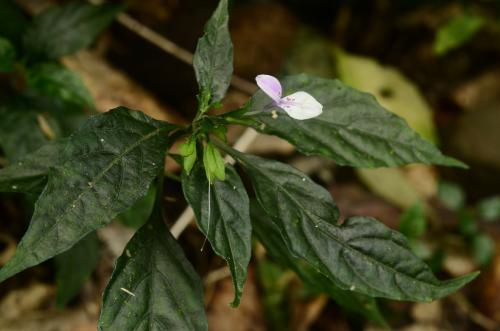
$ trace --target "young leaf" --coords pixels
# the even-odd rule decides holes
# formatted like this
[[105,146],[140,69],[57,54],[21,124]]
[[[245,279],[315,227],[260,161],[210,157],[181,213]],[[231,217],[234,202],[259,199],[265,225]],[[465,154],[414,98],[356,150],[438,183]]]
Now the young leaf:
[[58,307],[63,308],[80,291],[82,287],[89,278],[96,267],[99,260],[99,239],[94,231],[76,244],[69,250],[55,257],[55,261],[57,269],[56,276],[57,289],[56,294],[56,303]]
[[0,73],[3,72],[10,72],[12,69],[16,54],[15,50],[13,46],[10,42],[10,41],[4,38],[0,37]]
[[339,81],[324,79],[303,74],[289,77],[282,81],[285,94],[301,91],[310,92],[323,106],[323,113],[317,117],[302,121],[292,119],[282,110],[275,107],[277,118],[271,112],[263,109],[272,102],[261,90],[253,96],[251,110],[259,113],[250,116],[255,120],[255,128],[264,133],[276,135],[287,140],[296,146],[298,150],[307,155],[321,155],[334,159],[338,164],[359,167],[391,167],[414,163],[434,164],[465,167],[463,163],[452,158],[445,156],[432,144],[422,138],[408,126],[403,119],[381,107],[373,96],[348,87]]
[[59,156],[66,141],[51,141],[34,152],[20,159],[16,162],[0,170],[0,192],[15,192],[30,193],[38,195],[44,188],[50,168],[56,166],[59,162]]
[[155,216],[137,232],[127,245],[122,255],[118,260],[111,279],[104,293],[103,302],[99,323],[99,330],[104,331],[139,330],[208,330],[203,301],[202,282],[185,256],[181,248],[163,223],[160,217]]
[[122,10],[123,6],[112,4],[106,4],[97,6],[89,4],[83,1],[74,1],[63,5],[52,7],[35,17],[27,29],[23,40],[26,51],[35,57],[55,60],[65,55],[71,54],[90,45],[101,31],[110,24],[116,15]]
[[320,292],[326,293],[340,305],[348,310],[356,312],[377,323],[385,326],[386,323],[378,308],[376,300],[361,294],[339,288],[336,284],[329,279],[306,264],[301,260],[292,256],[287,247],[286,243],[280,234],[279,229],[269,218],[257,203],[251,203],[251,212],[253,229],[260,242],[265,246],[267,254],[271,256],[275,261],[295,271],[304,282],[308,286]]
[[481,17],[468,14],[461,14],[448,22],[439,29],[433,46],[435,55],[443,55],[451,50],[459,47],[472,38],[476,33],[485,23],[484,19]]
[[205,34],[199,39],[193,59],[193,64],[201,95],[208,94],[210,97],[209,103],[212,104],[221,101],[225,94],[230,84],[233,68],[233,48],[229,32],[228,25],[229,16],[228,13],[228,0],[220,0],[219,4],[212,16],[205,26]]
[[208,181],[201,166],[195,168],[191,175],[183,174],[182,183],[185,197],[194,210],[198,226],[208,239],[212,247],[217,254],[226,260],[230,268],[233,280],[235,295],[232,305],[238,306],[247,276],[247,269],[251,254],[251,227],[248,196],[241,180],[232,166],[226,165],[226,181],[215,181],[212,185],[209,198],[208,191]]
[[90,118],[82,128],[69,138],[62,154],[60,163],[51,170],[47,185],[37,201],[30,226],[21,241],[13,258],[0,269],[0,282],[27,268],[42,262],[67,250],[87,234],[111,222],[114,217],[127,209],[145,194],[152,180],[163,167],[165,149],[168,142],[167,132],[175,126],[151,119],[142,113],[119,107],[109,112]]
[[[412,301],[428,301],[443,297],[457,290],[476,277],[477,272],[444,282],[437,279],[427,265],[412,253],[405,237],[396,231],[391,230],[371,217],[353,217],[348,219],[340,226],[336,224],[338,212],[327,191],[315,184],[303,174],[292,167],[281,163],[243,154],[221,144],[222,148],[239,162],[249,176],[254,188],[259,203],[279,228],[282,236],[286,241],[288,248],[295,257],[304,259],[320,272],[328,277],[343,289],[349,289],[369,296]],[[322,196],[325,200],[322,207],[317,207]]]
[[215,179],[220,179],[218,180],[224,181],[225,177],[225,172],[224,161],[217,148],[210,142],[208,142],[204,149],[203,162],[207,178],[210,183],[213,183]]
[[88,90],[77,74],[56,63],[42,63],[30,68],[28,72],[27,79],[29,88],[44,96],[56,98],[61,100],[68,104],[76,106],[80,108],[95,108],[92,98]]
[[187,174],[189,174],[193,167],[196,161],[197,157],[197,148],[196,139],[189,139],[184,143],[180,146],[180,154],[181,154],[183,158],[183,162],[182,162],[184,170]]

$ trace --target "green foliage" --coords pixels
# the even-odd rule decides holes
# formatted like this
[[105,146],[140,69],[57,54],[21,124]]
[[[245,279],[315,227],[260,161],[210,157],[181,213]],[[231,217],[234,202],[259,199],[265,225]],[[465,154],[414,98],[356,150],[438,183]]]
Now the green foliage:
[[56,166],[59,162],[59,154],[65,141],[56,141],[46,144],[34,152],[20,159],[16,162],[0,170],[0,192],[18,192],[38,194],[42,191],[45,186],[50,168]]
[[71,54],[90,45],[100,32],[111,23],[115,16],[122,10],[122,6],[111,4],[106,4],[98,6],[89,4],[83,1],[74,1],[63,5],[52,7],[35,17],[26,30],[23,40],[24,46],[27,52],[34,58],[47,59],[55,60],[62,56]]
[[65,146],[59,162],[50,172],[47,185],[36,203],[30,227],[18,246],[15,256],[0,270],[0,282],[29,267],[35,265],[67,250],[86,235],[94,230],[107,224],[118,214],[126,210],[140,198],[146,194],[150,183],[163,167],[164,157],[163,151],[167,144],[167,133],[172,129],[171,125],[156,121],[139,112],[132,111],[122,107],[92,118],[80,130],[70,137]]
[[[346,220],[341,226],[337,225],[338,211],[329,193],[313,182],[305,175],[290,166],[276,162],[242,154],[230,148],[218,145],[237,160],[249,176],[256,194],[258,202],[277,226],[292,255],[305,261],[343,289],[348,289],[374,297],[382,297],[399,300],[420,301],[430,301],[450,294],[475,278],[477,273],[447,281],[439,281],[432,273],[428,266],[412,253],[406,239],[401,234],[386,227],[374,219],[367,217],[353,217]],[[323,205],[317,209],[316,204]]]
[[424,234],[426,230],[427,226],[427,222],[425,216],[422,204],[418,202],[403,212],[400,218],[400,223],[399,228],[400,232],[404,234],[407,238],[418,238]]
[[465,202],[465,193],[461,187],[456,184],[450,182],[444,181],[440,181],[438,187],[438,197],[443,204],[445,206],[450,209],[454,210],[458,210],[464,206]]
[[494,255],[495,251],[495,243],[493,239],[489,235],[485,234],[476,234],[472,239],[471,244],[471,248],[474,259],[480,266],[486,266],[491,260]]
[[471,39],[484,24],[484,18],[470,14],[462,13],[449,21],[438,30],[435,41],[433,46],[435,55],[443,55],[454,49],[459,47]]
[[203,37],[199,39],[193,60],[193,64],[197,80],[200,87],[200,111],[205,112],[211,104],[220,102],[224,96],[229,86],[233,69],[233,48],[229,33],[228,24],[229,17],[228,12],[228,0],[221,0],[217,8],[206,25]]
[[209,191],[209,183],[202,168],[196,167],[191,175],[184,174],[182,179],[183,189],[186,199],[194,210],[198,227],[208,239],[214,251],[228,262],[233,279],[235,295],[232,305],[238,307],[247,275],[247,268],[251,255],[251,225],[249,209],[249,200],[242,182],[233,167],[228,165],[226,169],[226,177],[224,181],[216,180]]
[[197,159],[197,146],[196,139],[190,138],[192,139],[189,139],[184,143],[180,146],[180,153],[183,158],[183,162],[182,163],[184,171],[189,175]]
[[270,98],[260,90],[253,96],[251,110],[258,113],[249,116],[256,121],[254,127],[264,133],[276,135],[287,140],[296,146],[298,150],[307,155],[321,155],[334,159],[338,164],[359,167],[392,167],[413,163],[436,164],[462,167],[466,166],[459,161],[443,155],[435,146],[422,138],[410,128],[404,120],[381,107],[373,96],[358,91],[348,87],[339,81],[318,78],[304,74],[289,77],[283,80],[284,95],[298,91],[309,91],[323,106],[323,113],[318,117],[303,121],[298,121],[288,117],[283,110],[275,108],[277,118],[273,118],[271,112],[262,111],[270,102]]
[[479,214],[481,218],[487,221],[491,221],[500,219],[500,196],[495,196],[483,200],[479,202],[478,206],[477,206]]
[[99,262],[99,240],[95,232],[92,232],[77,243],[69,250],[55,257],[55,261],[57,269],[56,276],[57,287],[56,298],[56,303],[59,308],[63,308],[80,291],[82,287],[89,278]]
[[0,36],[7,38],[11,41],[16,45],[18,45],[26,27],[28,25],[28,21],[25,15],[20,11],[16,5],[13,0],[0,0]]
[[28,70],[27,80],[29,88],[43,96],[56,99],[81,109],[86,108],[94,109],[94,104],[91,95],[77,74],[56,63],[39,63]]
[[12,71],[14,62],[16,56],[16,52],[14,47],[9,40],[0,37],[0,73],[4,72],[8,72]]
[[157,190],[155,185],[150,185],[147,194],[143,198],[139,199],[136,203],[123,213],[118,216],[118,219],[125,225],[135,229],[139,229],[141,227],[147,222],[150,217],[153,210],[156,197]]
[[254,228],[254,232],[265,247],[268,254],[277,262],[295,271],[305,283],[305,285],[319,292],[326,293],[340,305],[351,311],[356,312],[377,323],[385,326],[385,321],[379,310],[375,299],[369,297],[349,290],[344,290],[340,288],[326,277],[298,258],[291,256],[283,237],[281,236],[278,228],[257,204],[252,204],[252,223]]
[[154,213],[152,219],[138,231],[127,245],[122,255],[118,260],[111,279],[104,293],[103,304],[99,321],[99,331],[144,330],[208,330],[204,309],[203,300],[202,282],[185,256],[180,246],[168,231],[158,213]]
[[212,184],[216,178],[222,181],[225,179],[225,170],[224,161],[217,148],[210,142],[208,142],[203,152],[203,162],[207,178],[210,184]]

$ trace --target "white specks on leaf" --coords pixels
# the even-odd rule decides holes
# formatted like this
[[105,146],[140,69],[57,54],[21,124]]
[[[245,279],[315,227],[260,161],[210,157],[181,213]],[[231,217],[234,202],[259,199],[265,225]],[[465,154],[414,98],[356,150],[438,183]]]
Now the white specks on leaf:
[[119,289],[131,296],[135,297],[135,294],[129,290],[125,288],[121,288]]
[[277,119],[278,117],[277,111],[275,110],[274,110],[271,112],[272,116],[273,119]]

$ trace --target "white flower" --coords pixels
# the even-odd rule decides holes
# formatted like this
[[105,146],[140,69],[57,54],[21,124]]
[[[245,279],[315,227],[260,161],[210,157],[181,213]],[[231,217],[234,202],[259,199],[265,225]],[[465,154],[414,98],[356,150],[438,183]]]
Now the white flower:
[[322,113],[323,105],[316,100],[313,96],[308,93],[303,91],[299,91],[284,97],[282,97],[282,86],[278,79],[272,76],[261,74],[256,77],[256,82],[260,89],[268,95],[274,102],[274,104],[282,109],[291,117],[298,120],[303,120],[312,118],[318,116]]

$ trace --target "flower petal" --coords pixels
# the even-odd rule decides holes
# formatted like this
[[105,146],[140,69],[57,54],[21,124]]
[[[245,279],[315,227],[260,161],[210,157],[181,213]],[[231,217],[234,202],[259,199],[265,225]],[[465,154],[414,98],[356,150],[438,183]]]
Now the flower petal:
[[261,75],[256,76],[255,80],[260,89],[263,91],[276,102],[279,102],[281,98],[282,94],[282,88],[280,83],[278,79],[270,75],[261,74]]
[[323,105],[316,100],[313,96],[308,93],[303,91],[299,91],[283,98],[278,102],[278,106],[287,112],[288,115],[293,118],[299,120],[303,120],[312,118],[318,116],[322,113]]

